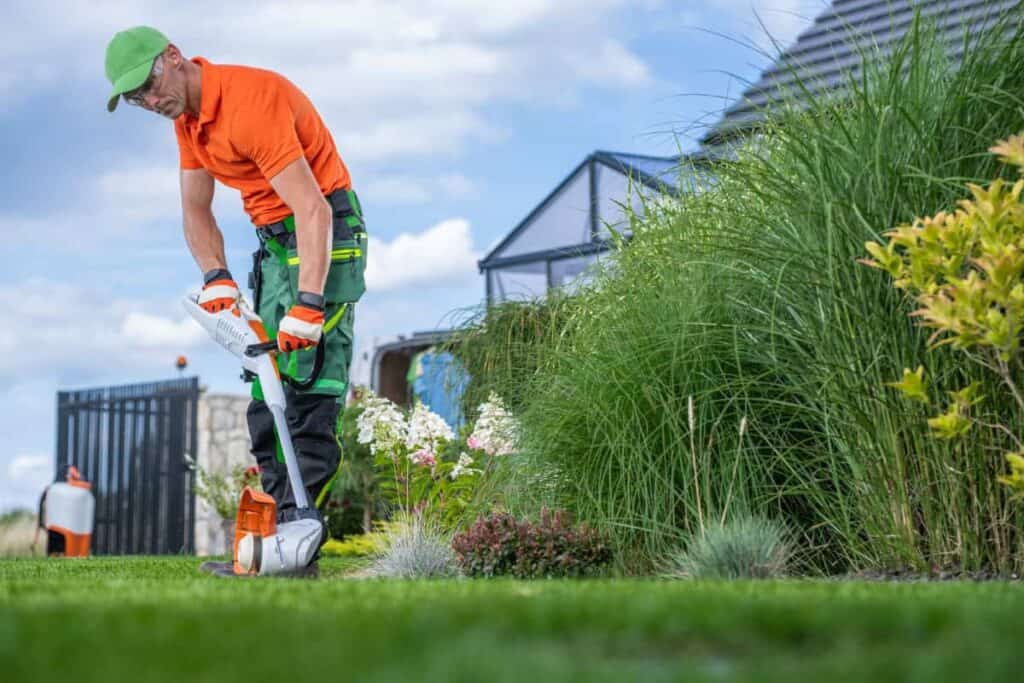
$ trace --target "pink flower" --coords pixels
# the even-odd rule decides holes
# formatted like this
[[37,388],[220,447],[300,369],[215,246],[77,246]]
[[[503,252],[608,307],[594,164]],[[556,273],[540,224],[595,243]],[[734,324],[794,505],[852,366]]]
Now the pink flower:
[[426,449],[422,449],[413,453],[409,456],[412,463],[421,466],[428,466],[432,468],[436,466],[437,462],[435,454]]
[[470,436],[467,441],[467,446],[472,449],[481,449],[482,445],[479,439],[474,436]]

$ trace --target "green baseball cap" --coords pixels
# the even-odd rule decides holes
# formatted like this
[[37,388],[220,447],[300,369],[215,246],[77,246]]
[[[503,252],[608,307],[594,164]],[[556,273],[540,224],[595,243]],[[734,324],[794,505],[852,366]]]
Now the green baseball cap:
[[114,111],[122,94],[141,86],[149,76],[154,61],[169,45],[169,39],[158,30],[147,26],[137,26],[117,33],[108,44],[106,51],[105,65],[106,75],[113,85],[113,90],[109,98],[107,107],[109,112]]

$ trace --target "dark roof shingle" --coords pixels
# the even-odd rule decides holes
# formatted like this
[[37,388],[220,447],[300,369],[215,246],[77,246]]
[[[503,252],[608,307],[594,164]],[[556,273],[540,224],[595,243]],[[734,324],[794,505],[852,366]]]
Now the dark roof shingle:
[[784,99],[788,92],[804,98],[803,90],[812,95],[843,93],[849,74],[859,71],[865,54],[889,55],[906,33],[918,8],[923,19],[932,22],[954,59],[960,56],[965,31],[976,33],[992,26],[1009,12],[1021,7],[1021,0],[834,0],[829,8],[817,17],[813,25],[804,31],[790,48],[750,86],[703,138],[701,143],[711,146],[754,126],[774,104]]

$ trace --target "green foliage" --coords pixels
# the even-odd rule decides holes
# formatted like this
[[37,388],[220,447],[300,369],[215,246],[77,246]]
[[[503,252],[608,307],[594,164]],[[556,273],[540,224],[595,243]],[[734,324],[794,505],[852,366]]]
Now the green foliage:
[[1020,453],[1010,453],[1006,455],[1007,464],[1012,468],[1008,475],[1001,475],[997,478],[999,482],[1008,486],[1013,490],[1015,499],[1024,499],[1024,456]]
[[337,435],[342,455],[342,460],[338,474],[325,508],[331,538],[340,539],[352,534],[368,533],[373,530],[375,520],[384,519],[387,513],[387,505],[381,493],[382,474],[375,468],[373,456],[368,445],[359,443],[357,422],[364,406],[361,397],[366,393],[366,388],[358,387],[354,393],[356,397],[338,416]]
[[789,533],[781,523],[763,517],[744,515],[723,523],[713,523],[706,528],[703,534],[694,536],[685,551],[672,557],[670,572],[678,577],[702,579],[764,579],[784,576],[794,549]]
[[611,551],[602,536],[584,524],[576,527],[570,524],[564,512],[558,511],[551,513],[544,509],[538,523],[516,519],[511,515],[500,513],[479,519],[467,530],[456,534],[452,541],[458,563],[467,576],[480,577],[511,576],[519,578],[581,577],[600,573],[612,559]]
[[331,538],[321,547],[321,553],[326,556],[335,557],[371,557],[379,554],[386,549],[389,535],[395,531],[399,523],[388,521],[375,521],[370,532],[349,535],[342,540]]
[[205,502],[223,519],[234,519],[237,512],[239,500],[243,489],[248,487],[258,492],[262,490],[258,466],[235,465],[226,474],[205,469],[193,460],[189,459],[189,467],[194,470],[196,476],[194,487],[196,495]]
[[[929,351],[928,332],[908,321],[909,300],[859,263],[866,242],[879,240],[878,230],[955,204],[964,182],[980,183],[1001,173],[997,160],[977,152],[1021,125],[1020,92],[1024,92],[1024,32],[1008,25],[969,38],[959,67],[951,66],[935,33],[916,23],[885,59],[871,58],[842,101],[805,93],[730,157],[692,176],[715,178],[698,193],[683,191],[672,201],[648,202],[642,218],[631,218],[632,239],[589,289],[559,304],[561,325],[552,342],[515,349],[521,360],[522,390],[522,461],[507,477],[503,496],[514,514],[545,504],[565,508],[607,534],[620,559],[645,568],[715,519],[741,508],[782,520],[810,550],[800,558],[822,572],[882,566],[1024,569],[1020,513],[995,479],[1014,440],[999,429],[977,427],[972,439],[937,440],[930,435],[924,403],[909,404],[883,387],[906,368],[929,367],[928,393],[932,400],[977,381],[978,393],[996,402],[995,381],[979,368],[967,366],[949,345]],[[1024,414],[1012,400],[986,404],[1002,424],[1019,424]],[[956,432],[961,426],[955,414],[938,427]]]
[[[1024,178],[1010,185],[997,178],[987,187],[968,184],[974,200],[960,200],[959,209],[902,225],[887,233],[887,243],[868,242],[865,247],[876,258],[862,261],[892,276],[895,287],[907,291],[921,307],[911,315],[921,318],[923,326],[936,330],[929,340],[932,347],[948,344],[965,352],[967,359],[995,375],[1022,410],[1024,402],[1017,380],[1021,366],[1020,341],[1024,325],[1024,205],[1021,201]],[[989,424],[972,416],[969,410],[983,401],[978,381],[958,391],[948,391],[951,400],[945,412],[926,421],[937,438],[951,440],[965,437],[974,423]],[[1024,174],[1024,137],[1014,136],[994,146],[989,150]],[[903,382],[892,384],[912,399],[928,401],[921,381],[923,366],[913,376],[905,369]],[[996,478],[1017,490],[1018,473],[1015,468],[1009,477]],[[1015,440],[1018,449],[1024,447],[1012,429],[1004,425],[996,425]],[[1016,453],[1007,455],[1012,467],[1016,461]]]
[[537,349],[556,344],[567,323],[567,317],[575,308],[566,296],[555,292],[545,298],[531,301],[509,301],[478,309],[467,311],[456,333],[444,347],[458,358],[470,377],[470,381],[463,395],[463,413],[470,418],[475,417],[477,408],[493,394],[503,396],[509,409],[518,414],[524,408],[524,393],[529,380],[543,374]]
[[0,514],[0,526],[17,523],[27,520],[34,520],[36,516],[36,513],[27,509],[16,509],[12,510],[9,510]]

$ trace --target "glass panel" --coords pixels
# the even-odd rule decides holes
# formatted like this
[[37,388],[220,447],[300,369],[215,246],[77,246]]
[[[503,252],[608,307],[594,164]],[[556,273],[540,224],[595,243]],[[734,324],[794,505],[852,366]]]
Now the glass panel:
[[524,230],[510,244],[493,256],[505,257],[525,254],[562,247],[573,246],[590,241],[590,195],[588,167],[584,166],[562,190],[552,200],[550,204],[538,213]]
[[545,296],[547,291],[547,263],[543,261],[535,262],[491,270],[490,274],[492,287],[491,291],[492,301],[497,302],[508,300],[524,300],[537,298]]
[[604,239],[610,237],[609,225],[620,232],[628,228],[628,222],[623,209],[623,205],[631,205],[635,213],[641,216],[643,212],[639,192],[644,191],[651,192],[646,186],[636,181],[631,182],[625,175],[602,164],[597,164],[596,168],[598,176],[598,202],[599,216],[598,235],[599,239]]
[[561,288],[570,293],[574,292],[582,285],[590,281],[592,272],[587,269],[597,261],[600,255],[587,255],[583,256],[557,260],[551,263],[552,281],[552,286]]

